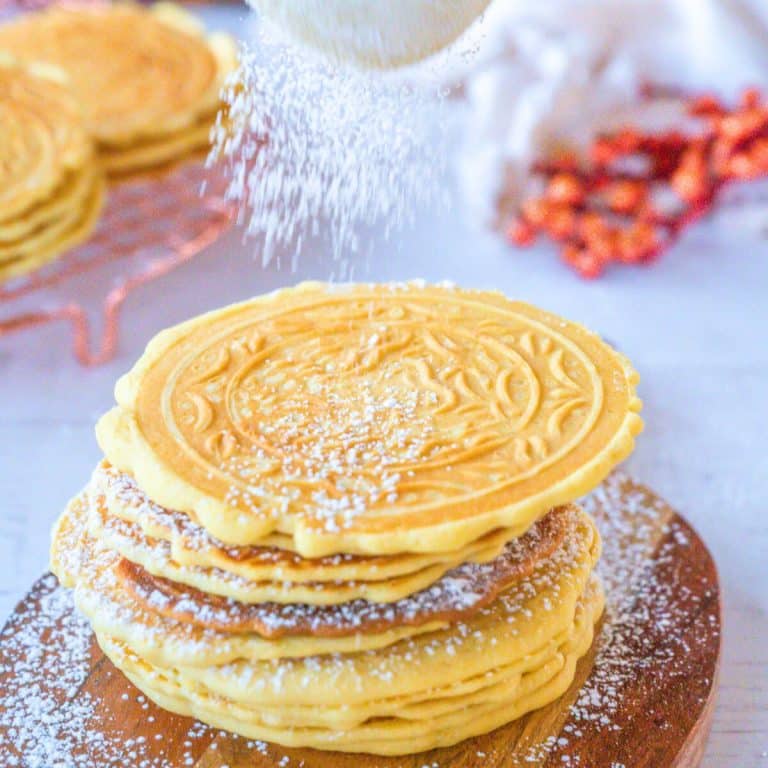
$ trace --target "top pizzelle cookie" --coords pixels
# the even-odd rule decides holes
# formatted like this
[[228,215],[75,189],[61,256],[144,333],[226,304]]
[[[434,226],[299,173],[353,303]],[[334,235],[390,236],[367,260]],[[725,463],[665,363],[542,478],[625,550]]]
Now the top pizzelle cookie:
[[298,553],[312,558],[338,552],[373,554],[451,551],[498,527],[519,527],[522,531],[550,509],[590,490],[630,453],[642,425],[635,388],[638,377],[625,358],[582,327],[498,294],[417,283],[345,286],[307,283],[212,312],[160,333],[116,388],[117,406],[100,420],[96,430],[100,444],[111,464],[133,475],[144,492],[160,505],[188,513],[220,540],[236,545],[251,545],[275,530],[293,536]]

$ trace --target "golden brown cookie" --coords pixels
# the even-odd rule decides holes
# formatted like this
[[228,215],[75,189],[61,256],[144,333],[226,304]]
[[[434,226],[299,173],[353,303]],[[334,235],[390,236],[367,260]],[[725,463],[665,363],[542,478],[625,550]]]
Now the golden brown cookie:
[[584,328],[498,294],[419,284],[337,286],[307,283],[205,315],[159,334],[130,373],[116,386],[118,406],[100,420],[96,435],[110,463],[129,474],[154,502],[189,514],[220,541],[243,547],[274,533],[289,535],[301,556],[316,557],[336,553],[381,554],[456,550],[495,529],[509,527],[523,530],[551,508],[587,492],[630,452],[641,425],[635,373],[625,358]]

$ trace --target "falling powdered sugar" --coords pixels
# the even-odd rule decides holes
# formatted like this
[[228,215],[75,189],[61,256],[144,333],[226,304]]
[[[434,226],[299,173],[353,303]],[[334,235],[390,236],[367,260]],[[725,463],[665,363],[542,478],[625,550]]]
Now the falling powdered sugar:
[[241,54],[241,66],[223,93],[227,106],[214,131],[214,157],[222,158],[229,180],[227,196],[237,203],[247,234],[261,239],[263,265],[282,253],[290,254],[293,266],[307,239],[326,233],[339,268],[339,278],[350,277],[348,258],[371,245],[367,233],[374,224],[383,228],[385,237],[413,221],[418,206],[441,201],[445,193],[440,181],[445,165],[446,116],[436,79],[359,70],[323,60],[314,53],[291,45],[265,22],[260,22]]

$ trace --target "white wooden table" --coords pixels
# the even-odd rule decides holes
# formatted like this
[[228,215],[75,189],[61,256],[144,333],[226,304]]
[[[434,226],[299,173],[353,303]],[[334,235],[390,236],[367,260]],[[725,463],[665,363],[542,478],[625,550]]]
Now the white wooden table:
[[[705,764],[708,768],[768,768],[768,380],[768,243],[765,230],[745,224],[743,215],[733,208],[702,226],[652,269],[620,269],[591,284],[577,279],[546,249],[516,253],[492,235],[475,230],[457,207],[448,215],[422,214],[417,227],[395,244],[379,244],[366,271],[361,264],[356,275],[365,280],[450,279],[467,286],[497,288],[582,322],[603,334],[630,357],[641,374],[647,428],[626,468],[665,497],[696,525],[716,557],[725,594],[725,640],[719,704]],[[122,320],[122,342],[117,359],[102,368],[86,370],[74,363],[69,350],[69,329],[58,325],[0,340],[0,483],[4,501],[0,517],[0,615],[5,615],[46,566],[49,527],[67,499],[83,485],[100,455],[93,436],[93,421],[111,404],[114,379],[131,365],[149,338],[161,328],[208,309],[305,278],[325,279],[334,265],[320,253],[303,256],[298,273],[260,268],[252,248],[235,232],[203,256],[129,298]],[[233,24],[233,11],[220,19]]]

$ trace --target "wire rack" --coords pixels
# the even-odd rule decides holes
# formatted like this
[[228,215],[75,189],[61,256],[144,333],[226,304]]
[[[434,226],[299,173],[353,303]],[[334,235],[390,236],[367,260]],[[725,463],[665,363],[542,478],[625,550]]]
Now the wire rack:
[[[114,357],[119,341],[119,315],[124,302],[130,294],[194,258],[214,242],[232,226],[235,212],[233,204],[225,199],[226,180],[220,167],[207,168],[198,158],[165,173],[115,183],[108,191],[105,207],[95,231],[89,240],[29,275],[0,283],[0,339],[12,333],[59,321],[71,324],[73,353],[79,362],[89,366],[103,363]],[[53,0],[0,0],[0,22],[18,13],[48,6]],[[96,4],[102,0],[79,0]]]
[[225,180],[219,170],[206,168],[202,162],[195,161],[159,177],[150,177],[114,185],[109,189],[105,208],[96,230],[89,240],[32,274],[0,284],[0,338],[14,332],[58,321],[71,324],[73,353],[82,365],[98,365],[112,358],[118,346],[119,314],[128,295],[190,260],[218,239],[233,223],[234,209],[224,196]]

